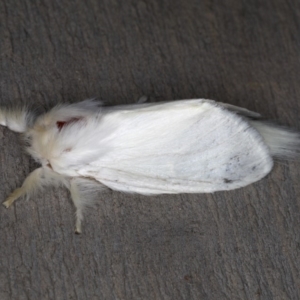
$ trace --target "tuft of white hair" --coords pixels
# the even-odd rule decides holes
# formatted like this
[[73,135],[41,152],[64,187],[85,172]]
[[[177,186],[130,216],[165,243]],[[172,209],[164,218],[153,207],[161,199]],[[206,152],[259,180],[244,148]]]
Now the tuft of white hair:
[[300,133],[296,132],[282,126],[277,125],[270,122],[257,120],[249,120],[249,122],[260,134],[263,138],[270,150],[271,155],[277,158],[292,159],[300,158]]
[[34,117],[33,116],[26,108],[21,108],[19,109],[0,109],[0,125],[8,127],[11,130],[17,132],[22,133],[26,132],[28,128],[33,122]]

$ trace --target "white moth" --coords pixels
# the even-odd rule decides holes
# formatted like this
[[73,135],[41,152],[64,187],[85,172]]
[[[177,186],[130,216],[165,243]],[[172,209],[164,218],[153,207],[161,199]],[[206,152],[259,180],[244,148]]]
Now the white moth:
[[260,115],[242,108],[209,100],[197,99],[149,104],[139,104],[108,107],[102,106],[100,101],[88,100],[75,104],[61,105],[38,117],[34,116],[26,110],[0,110],[0,124],[14,131],[23,133],[28,145],[27,150],[41,166],[28,175],[22,186],[13,192],[4,203],[7,208],[18,198],[25,195],[29,196],[45,185],[58,183],[66,186],[69,190],[76,209],[76,232],[80,234],[84,208],[92,203],[88,191],[106,187],[119,191],[149,195],[187,193],[208,193],[239,188],[260,180],[271,171],[273,164],[273,157],[294,158],[300,148],[300,134],[259,120]]

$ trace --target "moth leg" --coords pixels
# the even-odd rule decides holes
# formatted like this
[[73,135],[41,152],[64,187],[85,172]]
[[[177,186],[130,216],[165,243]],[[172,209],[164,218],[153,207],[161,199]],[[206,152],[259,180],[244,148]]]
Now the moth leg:
[[42,168],[38,168],[29,174],[23,183],[21,187],[16,189],[11,193],[3,204],[6,208],[10,207],[14,202],[16,200],[22,196],[27,195],[28,195],[37,189],[41,176]]
[[22,187],[15,189],[9,196],[3,204],[6,208],[9,208],[14,202],[16,200],[22,196],[26,193]]
[[75,232],[76,234],[80,234],[82,230],[81,229],[81,225],[83,218],[83,209],[84,207],[83,202],[80,198],[80,195],[78,187],[74,181],[75,180],[71,180],[70,183],[69,192],[70,190],[71,197],[76,209],[76,225]]

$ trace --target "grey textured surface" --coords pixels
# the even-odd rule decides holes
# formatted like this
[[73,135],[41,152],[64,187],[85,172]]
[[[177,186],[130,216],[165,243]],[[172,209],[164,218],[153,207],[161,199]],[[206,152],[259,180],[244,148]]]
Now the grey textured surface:
[[[50,189],[27,202],[19,200],[10,210],[0,207],[0,299],[171,299],[279,299],[300,299],[300,204],[299,163],[276,163],[273,171],[268,177],[254,185],[239,190],[208,195],[185,195],[148,197],[109,192],[99,196],[99,205],[85,218],[83,235],[74,235],[74,209],[66,191]],[[300,97],[300,2],[295,0],[229,1],[164,0],[140,1],[102,0],[70,1],[4,0],[0,2],[0,105],[28,103],[41,110],[60,101],[76,102],[95,95],[111,104],[133,103],[142,95],[151,95],[155,101],[204,97],[241,106],[257,111],[270,118],[299,129]],[[18,135],[0,127],[0,190],[2,200],[37,166],[22,150]]]

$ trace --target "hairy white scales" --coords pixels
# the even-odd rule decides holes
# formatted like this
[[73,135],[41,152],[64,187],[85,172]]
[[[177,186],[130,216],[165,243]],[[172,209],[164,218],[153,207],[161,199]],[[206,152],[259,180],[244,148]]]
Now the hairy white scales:
[[102,106],[100,102],[89,100],[74,104],[58,106],[45,114],[35,118],[26,109],[16,110],[0,110],[0,124],[18,132],[23,132],[29,145],[27,151],[42,165],[28,176],[21,188],[16,189],[3,204],[8,207],[20,196],[29,195],[48,184],[60,184],[68,188],[76,208],[76,232],[80,232],[84,208],[92,204],[92,192],[106,186],[115,190],[145,194],[180,193],[204,193],[239,188],[257,181],[270,172],[273,164],[273,156],[288,158],[292,158],[299,154],[300,142],[299,134],[282,127],[275,126],[257,119],[260,115],[242,108],[209,100],[198,99],[150,104],[140,104],[109,107]]

